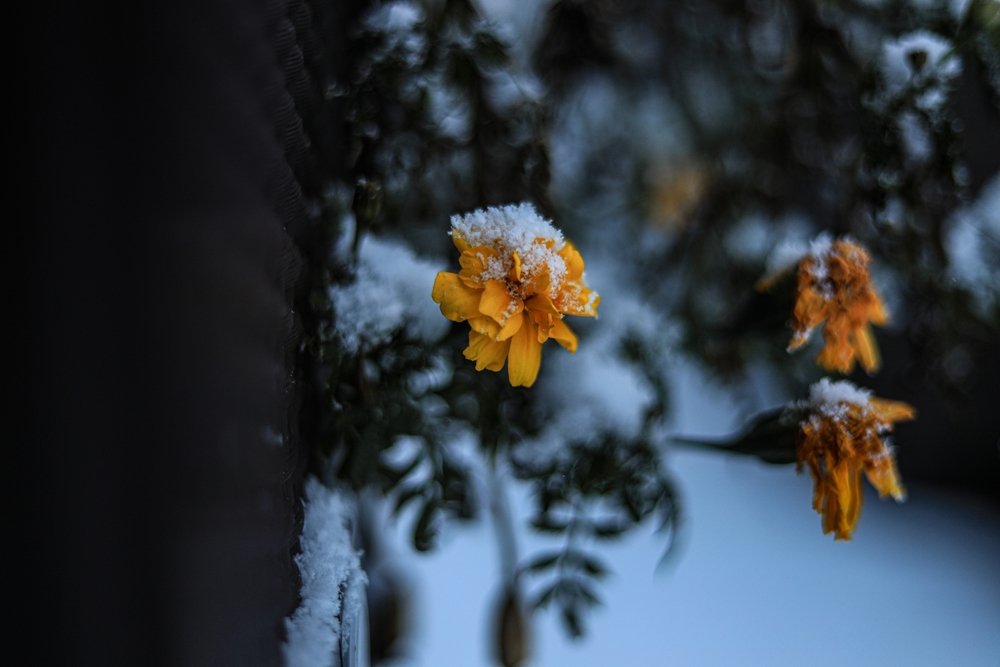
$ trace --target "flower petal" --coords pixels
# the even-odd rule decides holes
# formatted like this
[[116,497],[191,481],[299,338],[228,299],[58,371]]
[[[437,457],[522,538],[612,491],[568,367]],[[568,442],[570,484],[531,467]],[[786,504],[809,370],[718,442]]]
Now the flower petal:
[[469,332],[469,344],[463,353],[466,359],[476,361],[476,371],[489,370],[495,372],[501,370],[507,357],[510,341],[496,341],[489,337],[474,331]]
[[469,318],[468,322],[472,330],[487,336],[495,340],[500,330],[500,326],[491,318],[483,316]]
[[572,354],[576,352],[578,345],[578,341],[576,336],[563,320],[559,319],[554,321],[548,336],[555,340]]
[[436,277],[432,291],[432,297],[434,301],[440,304],[440,309],[443,315],[450,320],[460,322],[473,317],[479,316],[479,306],[481,299],[481,290],[470,288],[461,281],[459,275],[451,272],[439,272]]
[[569,241],[566,241],[564,245],[558,252],[559,255],[565,262],[567,269],[566,279],[570,281],[578,281],[582,277],[584,269],[584,261],[581,255]]
[[876,413],[881,420],[890,423],[915,419],[916,413],[915,408],[904,402],[872,397],[870,403]]
[[536,379],[540,368],[542,347],[537,338],[534,324],[530,318],[524,318],[524,323],[510,341],[508,368],[509,379],[512,386],[520,386],[529,387],[533,385]]
[[857,329],[854,333],[856,350],[858,358],[863,368],[869,375],[876,371],[880,365],[879,352],[869,325],[865,324]]
[[469,249],[470,246],[461,233],[456,231],[453,229],[451,233],[452,241],[459,253],[462,253]]
[[531,310],[539,311],[545,313],[556,315],[560,314],[555,305],[549,297],[543,294],[537,294],[525,301],[525,307]]
[[496,336],[496,340],[501,341],[508,340],[518,332],[522,327],[523,321],[528,318],[525,318],[523,312],[518,312],[509,318],[502,328],[501,327]]
[[478,308],[479,312],[492,318],[502,326],[514,315],[523,309],[523,302],[511,296],[504,284],[497,280],[490,280],[486,282]]

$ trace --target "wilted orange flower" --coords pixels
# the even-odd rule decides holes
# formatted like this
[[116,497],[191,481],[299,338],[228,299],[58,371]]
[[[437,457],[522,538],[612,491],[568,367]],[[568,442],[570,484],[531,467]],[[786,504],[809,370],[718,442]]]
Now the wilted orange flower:
[[[859,244],[845,238],[833,242],[828,235],[821,235],[812,245],[810,252],[797,261],[797,291],[792,320],[793,336],[788,346],[790,352],[806,344],[817,327],[825,322],[823,333],[824,346],[816,362],[827,370],[850,373],[857,359],[869,374],[879,367],[879,353],[869,324],[884,325],[888,320],[883,303],[872,285],[868,267],[870,260],[868,252]],[[758,289],[767,290],[785,271],[779,271],[758,282]]]
[[510,385],[530,387],[536,380],[540,365],[542,344],[551,338],[573,353],[577,347],[577,337],[562,320],[564,315],[596,316],[600,297],[587,287],[583,277],[584,262],[577,250],[547,221],[540,217],[531,204],[486,208],[452,218],[452,239],[459,252],[460,273],[440,272],[435,279],[432,296],[444,316],[455,322],[468,321],[471,328],[465,357],[476,362],[476,370],[501,371],[506,360]]
[[834,382],[824,379],[811,387],[807,418],[801,422],[796,439],[797,469],[807,466],[814,481],[813,507],[823,518],[823,533],[835,532],[835,539],[849,540],[860,515],[862,505],[861,472],[884,498],[888,494],[898,501],[905,500],[905,491],[901,485],[892,450],[882,435],[892,430],[895,422],[914,419],[915,410],[905,403],[880,399],[846,381]]

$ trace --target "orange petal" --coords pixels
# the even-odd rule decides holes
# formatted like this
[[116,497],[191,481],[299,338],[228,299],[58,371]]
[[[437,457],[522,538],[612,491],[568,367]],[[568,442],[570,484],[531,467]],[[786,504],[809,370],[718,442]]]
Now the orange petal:
[[522,263],[519,255],[516,251],[512,253],[513,265],[510,272],[510,276],[512,280],[519,281],[521,280],[522,270]]
[[882,326],[888,322],[888,313],[881,298],[873,290],[874,303],[868,315],[868,319],[875,325]]
[[549,313],[555,315],[560,315],[559,311],[549,297],[543,294],[537,294],[529,298],[525,303],[525,307],[529,309],[545,313]]
[[892,423],[911,420],[915,418],[916,414],[915,408],[904,402],[895,401],[874,397],[870,399],[870,403],[880,419],[891,424]]
[[489,280],[485,285],[478,308],[479,312],[494,319],[499,324],[503,325],[516,313],[523,309],[523,303],[518,299],[512,297],[503,283],[497,280]]
[[855,346],[858,358],[862,366],[868,374],[872,374],[880,365],[879,353],[870,326],[866,324],[860,327],[854,332]]
[[460,233],[453,230],[451,233],[452,241],[459,253],[462,253],[469,249],[469,245],[464,238]]
[[581,255],[571,243],[566,241],[564,245],[558,252],[559,256],[563,258],[567,268],[566,280],[573,281],[577,281],[582,277],[584,269],[584,261]]
[[432,291],[432,297],[435,302],[439,303],[442,314],[450,320],[460,322],[473,317],[479,316],[479,309],[482,291],[471,288],[462,282],[457,274],[449,272],[439,272],[436,277]]
[[462,276],[480,281],[482,274],[486,268],[487,261],[491,258],[498,257],[498,252],[493,248],[486,246],[479,246],[465,250],[458,260],[462,268],[461,273]]
[[507,320],[507,321],[497,334],[495,338],[499,341],[503,341],[508,339],[515,335],[522,327],[523,321],[528,318],[525,318],[523,312],[517,312]]
[[542,346],[537,339],[534,322],[530,318],[526,318],[524,323],[510,341],[508,368],[509,380],[512,386],[520,386],[529,387],[533,385],[537,377],[540,367]]
[[476,361],[476,371],[488,370],[496,372],[502,369],[507,356],[510,345],[509,341],[496,341],[487,336],[471,330],[469,336],[469,344],[463,353],[467,359]]
[[574,354],[578,346],[578,341],[576,336],[566,324],[563,320],[559,319],[554,321],[552,326],[549,332],[549,336],[555,340],[566,349]]
[[487,336],[495,340],[500,331],[500,327],[492,318],[483,316],[469,318],[468,322],[472,330]]

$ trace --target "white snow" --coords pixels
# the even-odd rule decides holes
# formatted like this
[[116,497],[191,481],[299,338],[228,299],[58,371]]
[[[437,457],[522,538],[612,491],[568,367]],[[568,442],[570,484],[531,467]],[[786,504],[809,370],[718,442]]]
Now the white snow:
[[809,398],[810,407],[829,417],[842,418],[846,404],[852,404],[867,409],[870,405],[871,391],[857,386],[848,381],[831,381],[827,378],[823,378],[810,387]]
[[897,123],[902,141],[902,146],[906,157],[911,164],[920,165],[926,163],[933,153],[933,140],[928,129],[915,112],[911,111],[904,111],[897,117]]
[[786,271],[808,256],[815,260],[814,273],[818,280],[825,270],[825,261],[832,248],[833,242],[832,236],[827,232],[822,232],[811,241],[807,243],[800,239],[794,238],[784,240],[777,245],[768,257],[766,275],[772,275]]
[[418,3],[402,0],[382,4],[374,8],[363,20],[362,24],[365,30],[383,35],[384,42],[377,53],[373,54],[375,60],[380,60],[391,54],[401,58],[411,66],[415,66],[422,61],[426,47],[426,38],[420,30],[425,20],[424,11]]
[[942,36],[924,30],[920,30],[886,41],[883,45],[879,66],[882,76],[885,94],[891,99],[899,96],[912,86],[928,85],[927,90],[917,99],[917,105],[927,110],[937,108],[946,99],[941,86],[961,73],[962,66],[960,57],[953,52],[954,45]]
[[359,250],[356,280],[350,284],[333,286],[330,291],[336,318],[337,332],[348,350],[355,351],[362,345],[373,346],[386,342],[394,332],[403,328],[411,339],[432,342],[444,335],[449,325],[431,301],[432,288],[439,267],[417,257],[407,245],[397,241],[368,236],[362,240]]
[[[309,478],[306,484],[305,514],[300,544],[301,551],[295,559],[302,581],[300,605],[286,622],[287,640],[283,648],[286,667],[327,667],[335,664],[334,657],[340,653],[341,632],[354,633],[365,605],[363,601],[366,578],[360,566],[360,555],[352,544],[351,525],[354,512],[353,500],[344,493],[326,487],[315,478]],[[352,637],[352,644],[359,644],[358,637]]]
[[984,186],[977,201],[954,212],[949,220],[946,244],[949,257],[949,267],[952,278],[973,294],[977,308],[985,315],[1000,299],[1000,173]]

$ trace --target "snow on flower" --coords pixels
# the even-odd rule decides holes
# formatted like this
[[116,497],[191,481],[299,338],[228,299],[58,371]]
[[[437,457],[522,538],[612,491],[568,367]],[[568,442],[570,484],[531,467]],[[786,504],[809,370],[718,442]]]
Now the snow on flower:
[[834,382],[824,378],[811,387],[809,400],[800,406],[806,409],[806,418],[800,422],[796,440],[797,469],[808,467],[814,482],[813,509],[823,517],[823,530],[825,534],[833,532],[838,540],[849,540],[860,516],[862,505],[861,475],[862,471],[881,497],[891,496],[898,502],[905,500],[905,492],[900,482],[892,450],[884,436],[896,422],[914,419],[915,410],[905,403],[872,397],[870,392],[845,381]]
[[439,272],[434,283],[432,297],[445,317],[456,322],[470,322],[469,344],[464,353],[466,358],[476,362],[477,370],[500,371],[506,361],[511,385],[530,387],[535,382],[540,366],[542,344],[551,338],[573,353],[577,347],[577,337],[562,320],[565,314],[596,317],[600,297],[586,286],[583,273],[584,263],[579,253],[550,222],[540,217],[530,203],[475,210],[470,214],[453,216],[451,236],[460,254],[460,273]]
[[[882,300],[873,287],[869,270],[870,256],[862,246],[846,237],[835,241],[828,234],[822,234],[812,242],[807,253],[798,259],[796,300],[792,320],[793,336],[788,346],[789,352],[799,348],[807,343],[818,326],[825,323],[823,332],[824,346],[816,362],[826,369],[846,373],[852,370],[857,359],[869,374],[879,367],[878,350],[869,324],[884,325],[888,319]],[[774,267],[784,267],[758,282],[758,289],[768,290],[788,268],[788,249],[782,249],[782,258],[768,263]]]

